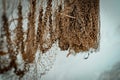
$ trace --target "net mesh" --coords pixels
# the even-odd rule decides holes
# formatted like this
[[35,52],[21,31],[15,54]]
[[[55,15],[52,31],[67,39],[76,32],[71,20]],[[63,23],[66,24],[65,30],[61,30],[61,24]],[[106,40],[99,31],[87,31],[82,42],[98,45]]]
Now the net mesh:
[[3,79],[25,79],[29,80],[33,79],[37,79],[41,78],[42,75],[44,75],[51,69],[56,57],[58,47],[61,50],[68,50],[69,52],[68,56],[70,54],[82,52],[93,51],[97,51],[99,48],[100,27],[99,24],[99,0],[0,0],[0,10],[1,8],[0,14],[1,18],[0,19],[0,65],[0,73]]

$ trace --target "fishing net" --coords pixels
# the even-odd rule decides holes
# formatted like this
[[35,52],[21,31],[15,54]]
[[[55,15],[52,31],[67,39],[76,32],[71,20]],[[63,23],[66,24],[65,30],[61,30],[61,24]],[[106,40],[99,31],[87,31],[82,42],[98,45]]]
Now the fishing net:
[[27,79],[27,80],[32,79],[37,79],[41,78],[42,75],[44,75],[51,69],[56,57],[58,47],[61,51],[68,50],[68,56],[71,54],[76,54],[81,52],[96,51],[99,49],[100,28],[99,24],[99,0],[0,0],[0,10],[1,8],[0,15],[1,16],[0,21],[0,71],[1,77],[4,79]]

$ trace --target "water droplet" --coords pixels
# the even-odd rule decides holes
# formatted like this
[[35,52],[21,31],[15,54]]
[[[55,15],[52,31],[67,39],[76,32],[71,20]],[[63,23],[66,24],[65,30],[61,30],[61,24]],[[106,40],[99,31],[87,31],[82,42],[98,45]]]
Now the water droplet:
[[89,52],[88,54],[86,54],[84,55],[84,59],[88,59],[90,54]]

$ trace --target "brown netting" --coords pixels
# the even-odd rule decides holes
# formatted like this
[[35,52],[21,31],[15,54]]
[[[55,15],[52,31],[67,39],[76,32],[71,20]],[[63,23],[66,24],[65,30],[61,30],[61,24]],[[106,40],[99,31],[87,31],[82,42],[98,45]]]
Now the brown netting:
[[[56,47],[58,47],[62,50],[68,50],[69,54],[67,55],[74,53],[87,52],[91,50],[91,49],[94,51],[98,50],[99,46],[100,31],[99,20],[100,22],[99,15],[99,0],[11,0],[11,2],[8,0],[0,0],[1,4],[0,9],[2,9],[0,12],[0,17],[1,15],[0,22],[0,65],[0,73],[4,76],[13,77],[11,78],[18,79],[27,79],[30,75],[29,79],[34,79],[39,78],[47,72],[52,66],[55,59],[56,51]],[[11,73],[13,74],[8,75],[6,74]],[[3,77],[6,79],[8,78]]]
[[61,15],[62,16],[57,16],[61,18],[59,22],[60,31],[59,46],[61,49],[62,50],[68,50],[69,47],[69,50],[73,50],[76,54],[77,53],[85,51],[89,51],[90,48],[92,48],[96,50],[98,48],[99,40],[99,0],[65,0],[64,4],[64,8],[63,11],[60,11]]

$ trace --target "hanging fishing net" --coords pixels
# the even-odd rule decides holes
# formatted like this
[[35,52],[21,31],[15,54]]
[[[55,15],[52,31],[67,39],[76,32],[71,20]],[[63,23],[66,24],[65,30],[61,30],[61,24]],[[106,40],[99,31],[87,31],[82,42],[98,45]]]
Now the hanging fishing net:
[[82,52],[97,51],[99,48],[100,31],[99,20],[99,0],[0,0],[0,53],[0,74],[2,78],[3,79],[7,79],[14,80],[18,79],[29,80],[40,79],[42,75],[45,75],[52,67],[54,63],[56,56],[58,47],[61,51],[69,50],[68,51],[68,56],[71,54],[76,54]]

